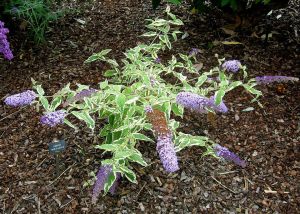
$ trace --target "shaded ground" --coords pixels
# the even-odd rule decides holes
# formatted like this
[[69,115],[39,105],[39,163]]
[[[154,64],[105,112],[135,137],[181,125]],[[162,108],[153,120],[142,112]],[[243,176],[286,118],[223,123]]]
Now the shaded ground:
[[[201,157],[202,151],[197,148],[185,150],[179,154],[181,170],[177,173],[168,175],[163,171],[153,144],[141,143],[139,147],[150,166],[146,168],[134,167],[138,177],[138,185],[122,181],[116,196],[108,196],[100,198],[97,205],[91,206],[91,187],[83,187],[84,181],[88,180],[90,171],[96,172],[102,157],[101,152],[92,148],[95,144],[93,138],[85,130],[79,133],[60,127],[53,130],[39,125],[39,114],[29,107],[21,109],[13,109],[0,104],[0,210],[5,213],[177,213],[299,213],[300,190],[299,183],[300,153],[299,149],[300,135],[300,84],[283,84],[284,91],[279,90],[279,85],[261,87],[265,95],[261,100],[264,110],[249,102],[251,98],[240,88],[224,97],[231,113],[220,116],[213,120],[187,113],[182,128],[187,133],[208,135],[215,141],[237,153],[249,163],[245,169],[207,157]],[[16,56],[12,63],[0,61],[0,98],[31,88],[30,77],[42,83],[47,93],[51,94],[68,82],[96,85],[102,78],[101,73],[105,68],[103,64],[83,65],[83,61],[93,53],[105,48],[112,48],[115,59],[121,59],[124,49],[135,46],[142,39],[137,36],[145,32],[144,19],[160,14],[163,9],[153,12],[149,2],[132,0],[128,2],[101,1],[103,3],[81,5],[82,12],[65,17],[49,31],[48,42],[42,47],[33,49],[29,42],[22,43],[22,34],[12,35],[12,46]],[[274,28],[277,32],[265,47],[259,38],[246,35],[237,37],[226,34],[220,29],[224,24],[223,20],[212,17],[196,17],[188,15],[186,6],[176,10],[175,14],[182,16],[186,24],[183,30],[189,33],[188,37],[176,43],[174,53],[187,52],[193,47],[200,48],[202,52],[199,58],[206,70],[217,64],[214,54],[218,53],[220,57],[240,59],[249,69],[249,75],[253,77],[259,75],[282,75],[299,76],[299,58],[295,41],[291,41],[287,29],[281,26]],[[55,176],[55,158],[48,153],[48,144],[56,136],[64,136],[68,144],[67,150],[62,154],[61,161],[63,175]],[[218,41],[239,41],[243,45],[222,45]],[[255,111],[243,112],[249,106],[255,107]],[[78,23],[74,18],[84,20],[85,24]]]

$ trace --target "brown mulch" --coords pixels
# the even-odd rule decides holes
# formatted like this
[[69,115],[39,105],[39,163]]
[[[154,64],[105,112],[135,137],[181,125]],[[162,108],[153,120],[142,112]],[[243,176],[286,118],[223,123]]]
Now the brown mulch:
[[[61,127],[53,129],[44,127],[39,124],[40,113],[29,107],[19,109],[7,107],[1,100],[0,107],[0,212],[5,213],[299,213],[300,201],[299,171],[300,167],[300,90],[299,83],[287,83],[260,87],[264,95],[260,100],[264,108],[250,102],[251,98],[241,87],[225,96],[225,101],[231,112],[211,118],[187,113],[181,128],[186,133],[207,135],[216,142],[229,148],[247,161],[248,165],[245,169],[208,157],[202,157],[202,151],[198,148],[187,149],[179,153],[180,169],[177,173],[167,174],[163,170],[155,150],[155,144],[141,142],[138,147],[150,165],[146,169],[134,164],[134,169],[137,174],[138,184],[132,184],[123,179],[115,196],[100,197],[96,205],[91,205],[91,187],[83,187],[84,182],[90,179],[90,172],[96,172],[103,157],[100,151],[93,148],[96,143],[86,129],[76,133],[71,129]],[[0,60],[0,98],[31,88],[31,77],[43,84],[46,93],[50,95],[70,82],[74,85],[78,83],[96,86],[103,78],[101,72],[106,69],[105,65],[98,63],[84,66],[83,61],[93,53],[109,47],[113,50],[111,55],[120,60],[125,50],[141,42],[142,38],[138,36],[145,32],[145,19],[161,15],[164,7],[152,11],[150,1],[107,1],[95,3],[81,3],[80,12],[68,15],[52,26],[48,35],[46,44],[37,48],[29,41],[23,42],[24,32],[11,32],[10,37],[15,57],[11,63]],[[185,25],[182,30],[188,33],[188,37],[177,42],[174,46],[174,53],[186,52],[195,47],[201,49],[199,60],[203,65],[203,71],[217,64],[214,54],[231,59],[239,59],[247,66],[251,77],[259,75],[275,75],[300,76],[297,42],[290,38],[290,29],[286,26],[275,25],[273,37],[266,44],[260,39],[250,34],[244,35],[231,35],[223,31],[224,21],[216,16],[190,16],[186,5],[174,9],[176,14],[183,18]],[[55,160],[48,150],[48,144],[55,137],[65,138],[68,148],[61,154],[59,177],[55,173]],[[242,45],[222,45],[221,41],[239,41]],[[260,38],[262,30],[258,27],[252,29]],[[254,111],[244,112],[247,107],[253,107]],[[84,20],[85,24],[79,23],[76,19]]]

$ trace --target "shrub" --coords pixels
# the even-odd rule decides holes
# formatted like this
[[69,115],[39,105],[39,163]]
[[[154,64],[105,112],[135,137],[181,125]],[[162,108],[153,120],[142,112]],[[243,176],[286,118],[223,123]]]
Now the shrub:
[[[85,123],[92,133],[98,137],[98,144],[94,147],[112,155],[109,158],[101,161],[94,188],[92,202],[96,202],[97,197],[101,191],[114,193],[119,178],[124,177],[133,183],[137,182],[135,173],[132,169],[131,164],[136,163],[146,167],[147,163],[143,159],[142,153],[135,147],[138,142],[153,142],[152,138],[145,135],[145,131],[151,130],[157,141],[156,148],[163,166],[166,172],[176,172],[180,167],[176,153],[187,147],[199,146],[204,149],[203,155],[209,155],[226,159],[233,162],[242,167],[246,167],[246,162],[222,146],[214,143],[207,136],[196,136],[178,131],[180,123],[174,119],[174,116],[184,117],[184,109],[188,109],[197,114],[204,114],[208,112],[217,112],[226,113],[228,109],[223,99],[226,93],[238,87],[244,87],[250,94],[254,95],[254,102],[261,96],[261,92],[254,88],[257,84],[255,79],[248,79],[246,67],[238,63],[238,70],[227,71],[225,66],[224,59],[218,59],[219,65],[206,72],[198,72],[193,65],[197,53],[193,49],[193,54],[179,54],[179,58],[172,56],[170,60],[164,63],[159,56],[161,51],[172,48],[171,41],[177,41],[178,29],[183,24],[167,7],[166,11],[168,19],[158,18],[154,20],[149,20],[147,27],[150,31],[142,35],[152,39],[148,44],[141,44],[125,52],[125,58],[121,60],[122,66],[115,60],[106,58],[110,50],[106,49],[89,57],[84,63],[89,63],[100,60],[110,65],[111,69],[103,73],[108,79],[99,83],[99,89],[92,89],[85,85],[79,85],[76,90],[70,89],[70,83],[53,95],[51,103],[42,88],[33,80],[33,86],[38,98],[37,102],[33,101],[39,109],[40,105],[46,110],[41,118],[41,122],[52,127],[63,122],[74,129],[79,128],[68,119],[73,116]],[[164,78],[166,73],[176,80],[173,85]],[[96,120],[102,122],[103,126],[97,127]],[[234,80],[233,77],[238,77],[242,80]],[[187,78],[191,75],[197,78]]]
[[54,11],[50,8],[53,1],[49,0],[11,0],[4,2],[4,13],[10,15],[11,17],[15,17],[21,20],[25,21],[24,24],[29,26],[29,29],[36,43],[41,43],[45,41],[45,34],[50,22],[58,19],[62,15],[62,11]]

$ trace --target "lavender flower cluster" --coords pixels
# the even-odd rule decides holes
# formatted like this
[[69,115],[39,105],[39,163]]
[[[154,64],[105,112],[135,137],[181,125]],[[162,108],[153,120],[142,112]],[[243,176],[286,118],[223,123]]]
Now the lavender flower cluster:
[[[101,166],[97,173],[97,179],[95,183],[93,189],[92,198],[92,202],[94,205],[97,201],[97,199],[102,190],[104,190],[104,185],[108,178],[108,177],[112,171],[112,166],[110,165],[104,165],[102,166]],[[115,175],[117,176],[115,181],[114,183],[109,190],[110,194],[114,194],[120,178],[121,178],[120,172]]]
[[207,112],[206,108],[210,108],[216,111],[217,112],[225,113],[229,110],[228,109],[222,100],[219,106],[215,105],[215,97],[213,96],[208,99],[208,98],[189,92],[181,92],[177,95],[176,100],[176,102],[181,105],[188,109],[189,109],[198,113],[207,113]]
[[158,152],[159,156],[164,168],[167,172],[174,172],[180,169],[179,168],[179,167],[177,158],[173,142],[172,141],[172,134],[168,134],[166,135],[158,136],[157,139],[157,144],[156,149]]
[[222,68],[227,71],[231,72],[236,73],[239,71],[241,65],[240,61],[236,60],[227,60],[229,61],[225,61],[222,65]]
[[295,81],[299,81],[299,78],[286,76],[259,76],[255,78],[255,79],[258,85],[259,84],[269,84],[275,82],[282,82]]
[[12,51],[11,51],[9,43],[7,39],[7,35],[5,35],[9,33],[9,31],[8,29],[4,27],[4,22],[0,21],[0,53],[2,53],[7,60],[11,60],[13,57]]
[[226,160],[234,162],[235,164],[240,166],[244,168],[245,166],[246,168],[246,161],[240,159],[239,156],[238,156],[232,152],[231,153],[228,149],[217,144],[214,148],[215,150],[216,155],[225,159]]
[[64,117],[65,119],[66,114],[63,110],[60,110],[52,112],[46,114],[41,117],[40,121],[42,124],[47,125],[51,127],[53,127],[59,124],[62,124],[64,121]]
[[4,100],[5,104],[11,106],[15,107],[28,105],[32,103],[33,101],[37,96],[37,95],[34,91],[28,90],[27,91],[13,95],[12,95],[8,97]]

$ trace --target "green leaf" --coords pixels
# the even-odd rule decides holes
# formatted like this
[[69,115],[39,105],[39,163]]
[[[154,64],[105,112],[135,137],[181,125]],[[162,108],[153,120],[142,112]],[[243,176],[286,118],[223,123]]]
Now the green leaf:
[[51,111],[55,111],[56,108],[61,104],[62,98],[60,97],[56,97],[56,99],[55,97],[51,103],[51,108],[50,106]]
[[78,130],[78,127],[77,127],[70,122],[69,120],[65,119],[64,118],[64,123],[70,127],[76,130]]
[[49,103],[47,99],[43,96],[39,96],[39,100],[46,111],[51,111],[49,108]]
[[177,5],[181,3],[182,0],[167,0],[170,2]]
[[114,159],[118,160],[119,159],[125,159],[132,155],[133,153],[133,151],[131,150],[125,149],[127,150],[121,150],[123,151],[117,150],[114,154]]
[[139,97],[134,97],[130,99],[125,102],[125,104],[129,104],[127,105],[134,103],[136,103],[137,100],[139,100]]
[[104,144],[100,145],[96,145],[95,148],[98,149],[102,149],[102,150],[114,152],[114,151],[118,150],[119,146],[120,145],[114,144]]
[[203,75],[199,77],[195,85],[195,87],[200,88],[198,87],[202,86],[203,83],[207,80],[207,76],[205,75]]
[[100,89],[102,89],[102,90],[106,88],[108,85],[108,81],[106,80],[100,83]]
[[230,91],[239,86],[243,84],[241,81],[234,81],[236,82],[232,82],[226,90],[226,92]]
[[128,158],[129,160],[137,163],[145,167],[148,165],[139,154],[134,154],[132,155]]
[[132,135],[134,139],[138,140],[145,141],[153,142],[153,140],[143,134],[139,133],[133,133]]
[[45,93],[42,87],[40,86],[42,85],[37,85],[36,88],[37,91],[40,96],[43,96]]
[[216,99],[215,102],[215,103],[217,106],[221,104],[219,103],[221,103],[223,98],[225,94],[225,90],[221,89],[219,89],[215,94]]
[[206,142],[210,141],[209,140],[207,137],[201,136],[194,136],[189,134],[185,134],[180,132],[179,135],[175,140],[175,145],[176,152],[177,152],[187,147],[195,146],[206,147]]
[[116,75],[118,73],[114,70],[109,70],[105,71],[103,75],[106,77],[111,77]]
[[111,173],[110,173],[104,185],[104,192],[107,193],[113,185],[116,180],[116,176],[114,172],[113,172]]
[[152,31],[145,33],[141,36],[148,37],[153,37],[157,35],[157,33]]
[[136,176],[134,172],[126,166],[120,166],[120,169],[125,175],[128,180],[133,183],[137,183],[136,178]]
[[175,103],[172,103],[171,110],[172,108],[173,113],[177,116],[178,116],[182,117],[184,112],[184,108],[183,108]]
[[85,121],[87,125],[90,129],[94,129],[95,127],[95,122],[93,118],[88,114],[90,113],[83,111],[85,112],[72,111],[74,112],[71,112],[74,116],[81,120]]
[[116,98],[116,102],[119,108],[122,109],[123,109],[126,101],[126,96],[122,94],[119,94]]

